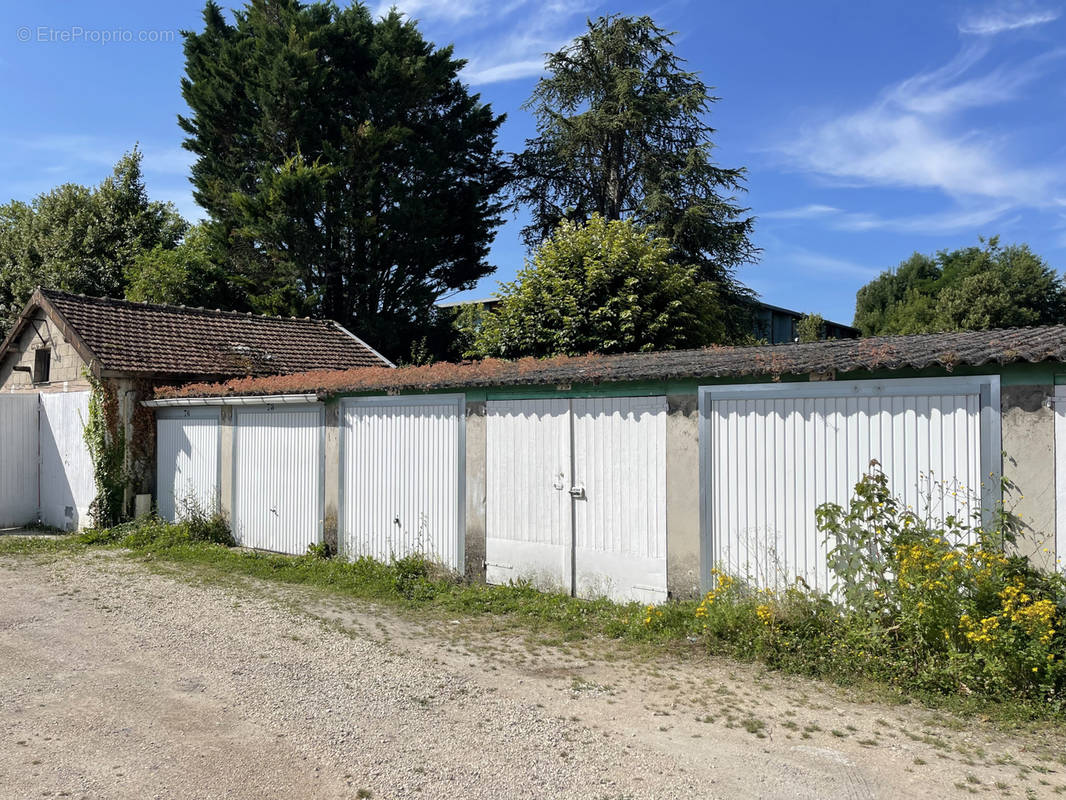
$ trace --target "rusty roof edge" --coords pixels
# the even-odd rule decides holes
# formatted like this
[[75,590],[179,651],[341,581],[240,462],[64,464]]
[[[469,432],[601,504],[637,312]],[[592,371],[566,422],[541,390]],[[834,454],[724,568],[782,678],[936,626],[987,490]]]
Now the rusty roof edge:
[[[950,370],[961,365],[978,367],[986,364],[1035,363],[1051,360],[1066,360],[1066,325],[897,336],[756,347],[713,347],[696,350],[511,360],[490,359],[458,364],[445,363],[405,368],[364,367],[345,370],[315,370],[283,376],[287,390],[314,391],[326,396],[350,392],[426,390],[542,385],[554,383],[597,383],[801,374],[829,370],[918,369],[935,366]],[[162,389],[160,396],[254,395],[279,392],[278,377],[238,378],[220,383],[196,383]],[[1052,342],[1018,341],[1026,333],[1052,335]],[[923,354],[908,354],[908,346],[923,341],[932,346]],[[960,353],[959,346],[974,345],[980,352]]]

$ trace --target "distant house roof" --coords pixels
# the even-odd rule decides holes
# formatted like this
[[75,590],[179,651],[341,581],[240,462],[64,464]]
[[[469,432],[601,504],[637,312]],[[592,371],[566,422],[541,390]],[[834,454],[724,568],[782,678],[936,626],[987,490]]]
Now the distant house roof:
[[719,347],[696,350],[506,361],[492,359],[461,364],[441,363],[418,367],[311,372],[280,377],[239,379],[220,384],[199,384],[161,390],[159,397],[204,397],[234,395],[268,395],[301,392],[325,395],[352,392],[422,391],[507,386],[600,383],[604,382],[761,377],[887,369],[1000,365],[1021,362],[1066,361],[1066,325],[1044,327],[837,340],[755,347]]
[[0,360],[5,356],[37,307],[47,312],[87,362],[96,362],[97,369],[125,373],[217,377],[282,374],[317,369],[348,369],[366,367],[392,367],[391,362],[335,322],[305,318],[263,316],[244,313],[144,303],[71,294],[53,290],[37,289],[0,348]]

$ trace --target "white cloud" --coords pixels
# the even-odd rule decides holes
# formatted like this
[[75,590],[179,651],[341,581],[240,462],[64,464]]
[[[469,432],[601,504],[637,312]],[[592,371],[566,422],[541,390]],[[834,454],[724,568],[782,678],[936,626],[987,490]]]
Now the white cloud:
[[586,16],[594,7],[595,0],[551,0],[545,3],[528,0],[403,0],[393,3],[383,0],[374,13],[385,14],[393,6],[410,17],[421,21],[429,36],[439,41],[453,41],[468,62],[461,77],[470,84],[481,85],[537,76],[543,73],[545,53],[558,50],[582,30]]
[[1064,54],[1061,50],[1051,51],[1019,64],[1003,65],[976,76],[969,77],[987,53],[983,47],[969,47],[944,67],[911,77],[884,90],[878,99],[866,107],[808,126],[792,141],[778,148],[794,166],[846,185],[933,189],[955,198],[975,198],[1026,205],[1042,205],[1052,196],[1061,172],[1046,165],[1031,167],[1018,164],[1007,140],[973,127],[960,117],[963,111],[1018,100],[1024,87],[1045,74],[1050,63]]
[[809,204],[803,206],[787,209],[772,210],[757,215],[763,219],[802,220],[813,219],[841,213],[840,209],[832,206],[819,204]]
[[378,5],[374,13],[375,17],[383,16],[395,7],[398,11],[412,18],[419,19],[442,19],[452,21],[460,20],[482,14],[492,4],[478,0],[397,0],[393,2],[386,1]]
[[1038,26],[1057,20],[1062,13],[1057,9],[1040,8],[1029,3],[1011,2],[998,7],[967,16],[958,26],[959,31],[964,34],[983,36],[990,36],[1005,32]]
[[887,216],[865,212],[849,212],[829,205],[812,204],[795,208],[772,211],[758,215],[760,219],[794,221],[822,220],[828,228],[841,231],[862,232],[876,230],[904,233],[931,234],[949,233],[972,230],[999,221],[1013,208],[1012,204],[996,204],[952,209],[933,213],[898,216]]
[[904,233],[933,234],[961,232],[983,227],[998,221],[1002,226],[1004,215],[1011,209],[1011,205],[995,205],[970,209],[955,209],[935,213],[896,217],[888,217],[862,212],[845,214],[833,223],[833,227],[839,230],[857,231],[880,230]]
[[857,278],[867,281],[878,275],[883,270],[849,260],[800,248],[794,248],[782,253],[775,254],[775,260],[794,266],[803,268],[811,272],[834,277]]
[[545,57],[526,60],[512,61],[497,64],[472,61],[464,68],[462,75],[463,79],[473,85],[482,85],[542,75],[544,69]]

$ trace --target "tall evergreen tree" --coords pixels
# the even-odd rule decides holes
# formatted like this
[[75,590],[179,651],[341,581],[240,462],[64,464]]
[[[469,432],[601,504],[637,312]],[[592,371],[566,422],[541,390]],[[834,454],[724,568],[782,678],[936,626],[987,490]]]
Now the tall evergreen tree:
[[757,251],[750,240],[754,221],[734,198],[744,188],[745,170],[718,167],[712,159],[714,129],[706,121],[710,106],[717,100],[695,73],[685,70],[669,35],[650,18],[611,15],[589,22],[587,31],[558,52],[548,55],[546,76],[540,80],[526,106],[536,117],[538,133],[513,160],[518,200],[529,208],[533,219],[523,233],[531,249],[551,233],[562,219],[583,220],[595,212],[608,220],[631,219],[668,240],[677,261],[698,266],[702,276],[716,284],[717,294],[728,313],[732,338],[750,335],[746,301],[753,295],[735,280],[735,268],[754,259]]
[[415,24],[394,11],[375,21],[359,3],[340,10],[331,3],[302,4],[296,0],[253,0],[228,23],[213,0],[205,7],[203,32],[185,32],[186,74],[181,87],[192,114],[179,120],[188,137],[184,145],[198,157],[191,174],[197,200],[210,214],[209,231],[225,252],[250,307],[268,313],[321,314],[338,320],[393,356],[405,357],[436,300],[443,292],[469,288],[493,270],[485,260],[502,208],[498,198],[507,176],[494,140],[502,119],[457,79],[464,62],[424,39]]

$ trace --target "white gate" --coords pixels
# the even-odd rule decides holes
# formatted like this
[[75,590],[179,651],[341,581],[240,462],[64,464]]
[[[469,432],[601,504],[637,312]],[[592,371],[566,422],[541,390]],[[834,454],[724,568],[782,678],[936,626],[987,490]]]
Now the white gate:
[[38,489],[38,462],[39,432],[38,423],[39,399],[37,393],[0,395],[0,528],[19,527],[37,521],[39,504]]
[[505,584],[511,580],[526,579],[545,589],[572,590],[572,537],[570,431],[570,401],[565,399],[491,401],[487,403],[486,438],[487,445],[486,548],[486,579],[488,583]]
[[164,520],[177,521],[180,516],[195,509],[210,515],[219,509],[220,413],[218,408],[157,409],[157,493],[158,513]]
[[581,494],[574,504],[574,559],[575,595],[582,597],[604,597],[653,603],[666,600],[666,401],[664,397],[628,398],[577,399],[573,400],[573,455],[575,483]]
[[304,554],[309,544],[322,542],[323,475],[323,408],[319,405],[270,404],[259,407],[234,410],[234,490],[233,533],[241,546],[292,554]]
[[604,596],[621,601],[659,602],[666,599],[665,397],[491,401],[487,403],[487,579],[491,584],[526,578],[546,588],[559,588],[582,597]]
[[465,400],[463,395],[434,395],[413,397],[355,398],[342,401],[342,459],[340,548],[347,557],[369,556],[385,562],[417,552],[457,571],[464,570],[464,485],[465,457],[463,443]]
[[40,518],[44,525],[71,531],[89,524],[89,508],[95,496],[94,470],[84,438],[84,428],[88,418],[89,391],[58,393],[41,393],[40,398]]
[[800,577],[812,587],[827,591],[834,582],[827,565],[827,545],[815,522],[815,508],[828,501],[847,507],[857,481],[869,471],[871,459],[879,462],[894,493],[917,512],[939,521],[950,515],[968,521],[979,521],[983,505],[998,497],[999,377],[840,382],[824,382],[711,387],[700,388],[701,508],[703,579],[707,583],[712,565],[761,587],[781,588]]

